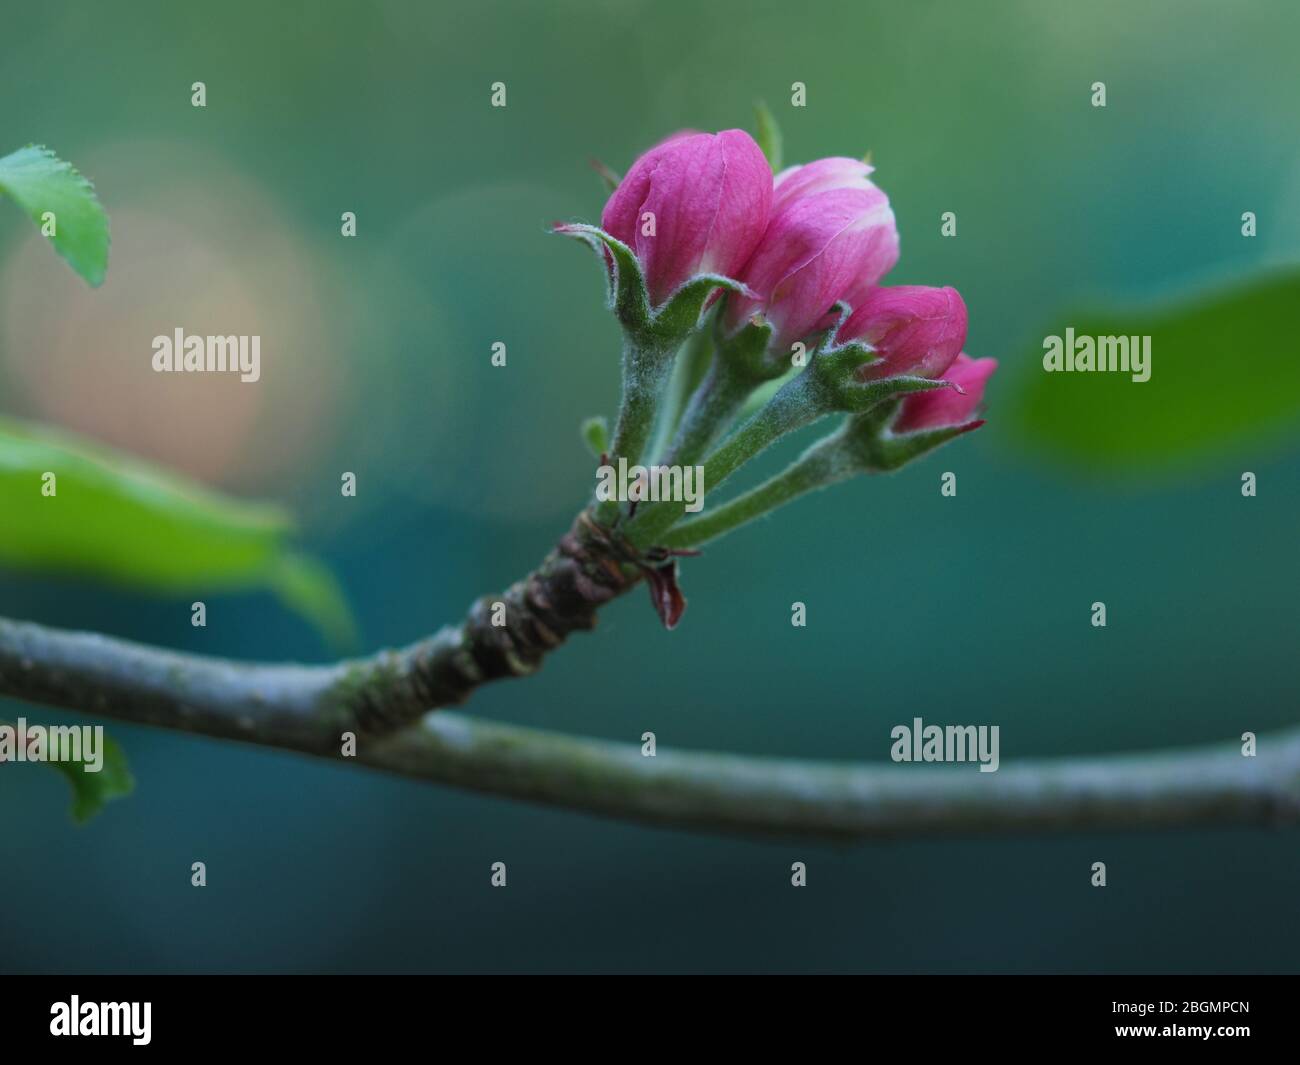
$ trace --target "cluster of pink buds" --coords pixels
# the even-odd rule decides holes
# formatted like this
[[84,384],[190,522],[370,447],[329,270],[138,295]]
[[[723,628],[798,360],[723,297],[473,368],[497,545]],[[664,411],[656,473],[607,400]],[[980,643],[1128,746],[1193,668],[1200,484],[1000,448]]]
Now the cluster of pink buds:
[[[562,224],[556,230],[585,240],[598,251],[607,271],[611,304],[624,330],[624,399],[608,454],[633,462],[702,463],[710,490],[779,437],[832,413],[847,415],[841,430],[808,452],[817,460],[785,471],[800,480],[767,493],[781,500],[854,472],[892,469],[981,424],[975,417],[996,361],[966,356],[967,306],[954,288],[881,285],[900,257],[894,213],[868,162],[835,156],[784,169],[744,131],[680,132],[639,157],[610,195],[599,226]],[[752,518],[751,493],[687,520],[683,507],[666,500],[623,511],[606,505],[597,518],[619,528],[633,547],[693,546]],[[756,394],[767,399],[747,420]]]

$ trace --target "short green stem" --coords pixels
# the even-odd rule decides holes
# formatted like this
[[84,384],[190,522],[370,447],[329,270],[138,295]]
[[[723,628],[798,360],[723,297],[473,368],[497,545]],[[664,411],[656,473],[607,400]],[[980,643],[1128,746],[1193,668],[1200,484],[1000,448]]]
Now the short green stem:
[[705,470],[710,487],[716,488],[739,467],[755,457],[782,436],[811,424],[830,410],[819,394],[815,376],[806,371],[789,382],[735,434],[705,461]]
[[650,452],[651,457],[663,455],[677,431],[691,397],[704,379],[714,356],[713,330],[706,325],[698,329],[688,340],[669,382],[664,403],[660,412],[655,440]]
[[[715,490],[740,466],[763,451],[782,435],[808,425],[827,412],[827,407],[819,398],[814,377],[806,372],[784,385],[769,402],[704,462],[704,491]],[[627,536],[635,546],[645,548],[658,544],[664,535],[685,513],[685,503],[680,501],[657,502],[643,508],[628,526]]]
[[640,461],[653,428],[660,401],[673,361],[674,347],[660,343],[640,341],[630,336],[625,341],[623,355],[623,396],[611,447],[611,458],[625,457],[631,465]]
[[715,360],[703,381],[692,397],[664,463],[670,465],[693,465],[700,459],[736,416],[755,386],[741,375],[726,360]]
[[852,476],[858,469],[844,446],[842,431],[815,443],[787,468],[760,485],[697,517],[689,519],[671,529],[663,539],[663,546],[676,549],[697,547],[754,520],[803,495]]

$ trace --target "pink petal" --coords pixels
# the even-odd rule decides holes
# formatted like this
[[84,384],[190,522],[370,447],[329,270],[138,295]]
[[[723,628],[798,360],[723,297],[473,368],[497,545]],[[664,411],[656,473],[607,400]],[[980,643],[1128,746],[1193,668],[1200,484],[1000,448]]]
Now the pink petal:
[[[639,158],[607,202],[601,221],[605,229],[635,250],[645,273],[652,303],[657,306],[694,273],[705,271],[734,275],[751,255],[765,227],[771,202],[771,174],[760,149],[744,131],[730,130],[717,135],[684,133],[668,138]],[[648,211],[654,215],[654,235],[645,232],[644,218]]]
[[951,287],[896,286],[874,288],[856,305],[838,336],[839,340],[863,340],[873,345],[883,361],[864,366],[859,374],[860,379],[869,380],[899,374],[908,374],[932,378],[941,376],[953,363],[964,345],[967,331],[967,309],[959,293]]
[[896,263],[898,247],[894,218],[884,191],[868,183],[865,187],[841,187],[790,200],[774,215],[758,248],[745,270],[744,281],[760,296],[759,300],[732,299],[728,318],[733,327],[760,310],[776,325],[780,347],[805,335],[816,326],[853,281],[866,276],[878,280]]

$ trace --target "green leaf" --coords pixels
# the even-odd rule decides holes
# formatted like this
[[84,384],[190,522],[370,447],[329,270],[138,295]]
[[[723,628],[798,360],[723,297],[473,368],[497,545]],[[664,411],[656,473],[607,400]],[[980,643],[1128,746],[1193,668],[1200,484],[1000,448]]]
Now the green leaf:
[[[89,752],[82,750],[83,758],[75,761],[49,761],[42,763],[62,774],[70,783],[72,790],[71,815],[76,822],[83,823],[99,813],[107,802],[130,794],[134,789],[135,783],[124,754],[119,745],[107,735],[103,735],[100,768],[94,772],[86,772],[88,760],[83,756]],[[12,728],[17,727],[8,721],[0,724]]]
[[[108,218],[97,199],[92,184],[71,166],[42,146],[30,145],[0,159],[0,191],[8,195],[44,230],[47,220],[54,230],[49,238],[60,255],[92,286],[99,286],[105,278],[109,248]],[[54,217],[46,219],[47,212]]]
[[592,456],[598,459],[609,451],[608,424],[606,418],[602,416],[594,416],[584,420],[580,429],[582,437]]
[[358,642],[358,633],[344,591],[331,571],[319,561],[306,555],[288,552],[280,554],[267,578],[267,585],[286,608],[311,621],[332,647],[343,649],[354,648]]
[[0,522],[0,564],[29,572],[83,575],[171,596],[263,588],[271,591],[333,641],[345,641],[353,626],[346,604],[328,570],[292,552],[292,518],[277,506],[233,499],[140,461],[60,431],[0,418],[0,493],[5,521]]
[[991,402],[992,416],[1010,427],[1014,445],[1050,456],[1091,474],[1135,475],[1245,457],[1292,437],[1300,422],[1300,365],[1296,337],[1297,310],[1300,306],[1300,270],[1290,268],[1236,286],[1195,295],[1161,307],[1101,311],[1063,316],[1041,335],[1065,337],[1066,327],[1073,327],[1076,337],[1151,337],[1150,379],[1142,383],[1123,372],[1044,372],[1042,340],[1027,354],[1023,386],[1009,410]]
[[49,764],[69,780],[73,791],[72,816],[77,823],[84,823],[100,812],[108,801],[127,796],[134,790],[135,782],[123,752],[116,742],[104,735],[103,742],[103,762],[99,771],[92,773],[84,771],[84,762],[53,762]]
[[756,140],[768,161],[774,173],[778,172],[782,169],[783,157],[783,138],[777,121],[762,101],[757,101],[755,105],[756,129]]

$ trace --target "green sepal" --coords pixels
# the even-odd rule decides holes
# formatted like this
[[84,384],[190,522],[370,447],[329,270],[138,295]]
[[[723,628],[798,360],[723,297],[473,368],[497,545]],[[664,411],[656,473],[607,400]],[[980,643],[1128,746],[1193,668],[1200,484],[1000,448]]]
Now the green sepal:
[[836,320],[833,326],[826,332],[821,345],[822,349],[829,351],[841,347],[845,347],[855,344],[869,352],[874,352],[873,348],[864,342],[852,341],[840,344],[838,340],[839,333],[845,325],[852,313],[852,307],[845,301],[841,300],[836,302],[832,308],[837,314]]
[[879,405],[871,411],[853,416],[846,421],[842,436],[843,444],[848,450],[856,467],[865,472],[892,472],[958,437],[981,427],[984,419],[975,419],[957,426],[949,426],[898,434],[889,431],[888,426],[894,419],[899,405],[897,401]]
[[654,314],[649,325],[650,331],[666,341],[679,343],[698,326],[707,302],[714,292],[720,289],[730,292],[737,292],[752,298],[754,294],[743,283],[719,274],[702,273],[693,276],[681,285]]
[[754,106],[755,115],[756,141],[769,163],[774,174],[782,170],[783,158],[783,137],[777,121],[763,101],[757,101]]
[[647,286],[638,261],[632,249],[599,227],[580,223],[556,224],[554,232],[581,240],[595,251],[603,265],[607,266],[606,251],[612,257],[614,266],[612,271],[607,270],[607,303],[625,329],[638,333],[647,330],[651,317],[650,304]]
[[864,382],[856,378],[857,367],[865,364],[860,352],[849,351],[847,346],[833,352],[819,354],[811,365],[819,385],[826,398],[827,409],[854,413],[866,411],[889,399],[914,393],[957,387],[952,382],[907,375],[902,375]]
[[622,179],[619,174],[599,159],[593,158],[589,162],[610,194],[616,191]]
[[626,332],[642,347],[661,349],[678,346],[696,328],[708,301],[718,289],[737,292],[753,298],[755,294],[739,281],[717,274],[703,273],[692,276],[670,295],[660,307],[653,309],[639,261],[631,248],[599,227],[580,223],[556,224],[554,231],[583,241],[594,249],[603,262],[607,264],[606,253],[613,259],[614,269],[609,274],[608,303]]
[[890,435],[881,439],[877,460],[873,468],[880,471],[892,471],[932,451],[958,437],[979,428],[985,424],[984,419],[977,419],[958,426],[939,428],[898,435]]
[[748,322],[738,331],[726,337],[718,337],[718,358],[727,365],[737,377],[755,386],[782,376],[793,367],[780,360],[772,360],[769,356],[768,349],[774,330],[771,324],[764,319],[756,317]]
[[880,357],[870,345],[856,341],[818,352],[816,358],[822,373],[838,378],[852,378],[858,369],[871,363],[881,361]]

